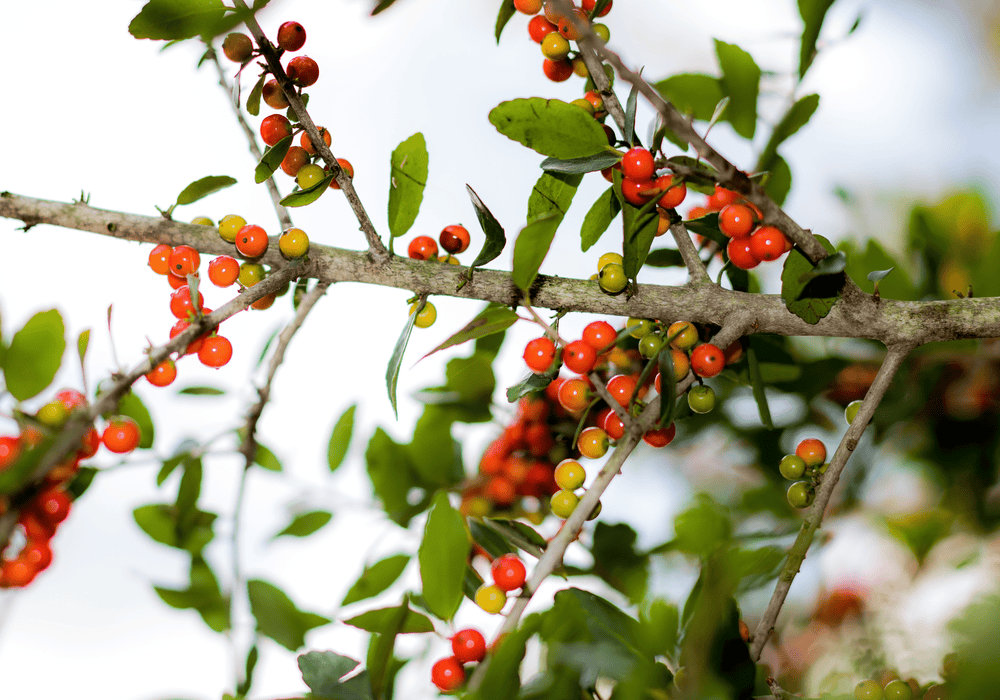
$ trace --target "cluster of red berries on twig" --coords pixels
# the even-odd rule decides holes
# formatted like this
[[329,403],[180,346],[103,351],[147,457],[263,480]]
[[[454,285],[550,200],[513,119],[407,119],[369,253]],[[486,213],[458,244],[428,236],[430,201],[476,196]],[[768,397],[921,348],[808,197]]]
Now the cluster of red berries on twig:
[[[524,14],[533,16],[528,25],[528,32],[531,39],[539,44],[544,57],[543,71],[548,78],[555,82],[563,82],[575,74],[586,79],[589,75],[588,70],[578,50],[574,50],[572,44],[580,39],[581,35],[569,17],[557,11],[551,2],[542,2],[542,0],[514,0],[514,7]],[[583,0],[581,7],[574,7],[572,11],[579,22],[589,23],[599,0]],[[591,23],[591,30],[607,43],[610,37],[610,31],[606,25],[598,23]],[[596,16],[603,17],[610,11],[613,2],[607,2]]]
[[707,198],[705,206],[692,208],[688,213],[688,219],[696,219],[713,212],[718,212],[718,228],[730,239],[727,245],[727,254],[730,261],[737,267],[747,270],[755,267],[762,262],[775,260],[791,250],[794,245],[781,230],[773,226],[759,226],[763,214],[756,206],[742,198],[738,193],[716,186],[715,192]]
[[[455,256],[468,249],[470,242],[470,235],[468,230],[462,225],[455,224],[447,226],[441,231],[437,243],[432,237],[424,235],[417,236],[409,242],[407,252],[410,259],[425,261],[434,261],[456,265],[460,263]],[[423,308],[419,310],[419,302],[413,302],[410,309],[410,314],[417,314],[415,325],[421,328],[430,327],[436,320],[436,308],[429,302],[425,302]],[[439,256],[439,242],[444,254]]]

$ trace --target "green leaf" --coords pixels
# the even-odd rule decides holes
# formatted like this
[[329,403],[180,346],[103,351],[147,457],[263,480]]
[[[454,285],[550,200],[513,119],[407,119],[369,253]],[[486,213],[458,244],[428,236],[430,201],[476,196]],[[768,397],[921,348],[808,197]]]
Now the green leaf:
[[280,202],[283,205],[289,207],[296,207],[305,206],[314,202],[320,198],[329,187],[335,178],[334,174],[330,173],[320,182],[307,189],[294,192],[284,197]]
[[[244,697],[248,694],[253,682],[254,673],[259,657],[259,650],[256,643],[250,649],[247,654],[245,665],[244,678],[237,686],[236,691],[238,697]],[[227,700],[227,697],[233,697],[226,695],[222,700]]]
[[531,224],[540,219],[556,215],[562,217],[568,210],[578,187],[582,180],[582,174],[569,174],[544,172],[534,186],[528,201],[527,223]]
[[523,291],[526,295],[530,295],[530,288],[536,278],[540,267],[546,256],[562,217],[554,214],[534,221],[523,229],[518,236],[515,243],[511,277],[515,285]]
[[258,79],[247,98],[246,107],[247,112],[253,116],[259,116],[260,103],[262,95],[262,88],[270,74],[264,72]]
[[762,423],[767,430],[774,430],[774,426],[772,420],[766,396],[764,382],[759,364],[755,352],[753,348],[748,348],[746,352],[748,364],[748,369],[753,395],[758,408],[759,413]]
[[681,113],[690,115],[697,120],[706,121],[712,118],[716,106],[725,96],[721,82],[718,78],[702,74],[679,74],[667,78],[658,82],[653,85],[662,96],[676,107]]
[[819,261],[814,267],[812,274],[814,277],[837,274],[843,272],[846,267],[846,256],[842,251],[838,251]]
[[799,13],[803,20],[804,26],[801,42],[798,74],[800,82],[816,56],[816,45],[825,16],[834,0],[798,0]]
[[477,218],[486,237],[486,242],[471,266],[473,268],[481,266],[495,259],[502,251],[506,244],[506,236],[503,228],[482,201],[474,190],[467,183],[466,187],[476,212]]
[[655,207],[655,202],[651,202],[641,209],[626,203],[623,208],[623,226],[624,230],[623,251],[623,263],[626,276],[634,282],[645,261],[656,234],[659,217]]
[[867,278],[870,281],[877,283],[884,279],[890,273],[896,268],[892,267],[886,270],[874,271],[868,273]]
[[221,396],[225,394],[224,390],[215,387],[205,386],[192,386],[188,387],[184,387],[176,392],[180,395],[203,396]]
[[287,526],[282,530],[274,535],[271,539],[276,539],[282,536],[306,537],[316,532],[330,522],[332,518],[332,514],[326,511],[318,510],[297,514]]
[[374,16],[389,8],[397,0],[380,0],[376,6],[371,12],[371,16]]
[[429,159],[424,136],[418,132],[399,144],[391,155],[390,188],[388,198],[388,223],[392,238],[401,237],[411,228],[418,214],[427,180]]
[[342,607],[358,601],[374,597],[386,590],[399,578],[409,561],[411,556],[404,554],[398,554],[383,559],[370,566],[366,566],[362,574],[352,586],[341,603]]
[[509,700],[517,697],[520,686],[520,678],[519,669],[525,654],[527,641],[537,633],[537,624],[528,624],[532,620],[538,620],[530,617],[522,626],[504,637],[493,650],[491,660],[483,681],[477,693],[472,697],[476,700]]
[[494,529],[483,524],[474,518],[470,518],[467,522],[474,542],[478,545],[492,557],[496,558],[502,555],[515,552],[516,548],[501,534]]
[[381,500],[384,511],[396,523],[406,527],[412,517],[426,508],[429,502],[429,497],[415,505],[408,501],[409,491],[419,485],[406,448],[396,443],[379,427],[369,442],[365,455],[368,474],[376,496]]
[[327,697],[336,692],[341,678],[349,673],[359,665],[359,661],[328,651],[323,652],[313,651],[299,656],[297,660],[303,680],[313,694],[320,697]]
[[645,596],[648,577],[648,557],[638,553],[635,548],[638,535],[633,528],[623,523],[609,525],[603,522],[598,522],[594,531],[591,550],[594,558],[593,571],[614,588],[628,597],[633,604],[639,604]]
[[399,373],[404,353],[418,314],[426,303],[426,298],[419,303],[419,307],[414,312],[409,314],[403,330],[395,346],[386,370],[386,379],[388,395],[395,415],[398,419],[396,392]]
[[288,596],[276,586],[263,580],[254,579],[247,582],[247,590],[252,614],[256,620],[258,633],[270,638],[288,650],[293,652],[305,644],[305,635],[309,630],[329,623],[331,619],[299,610]]
[[[814,266],[797,248],[789,253],[784,263],[781,277],[782,281],[782,296],[787,309],[809,323],[814,325],[827,315],[839,298],[839,292],[843,284],[843,273],[827,276],[814,280]],[[814,285],[816,281],[823,283],[813,295],[802,297],[803,293],[807,291],[807,286]],[[824,237],[815,236],[829,253],[835,252],[831,244]]]
[[811,94],[797,100],[774,129],[768,142],[759,157],[756,171],[771,171],[778,157],[777,149],[783,142],[793,135],[809,121],[819,106],[820,97],[816,94]]
[[636,145],[635,140],[635,121],[638,93],[638,85],[634,84],[631,89],[627,100],[623,136],[623,140],[632,145]]
[[[344,623],[372,633],[383,633],[393,622],[393,618],[398,614],[400,607],[373,610],[343,621]],[[432,632],[434,628],[432,621],[425,615],[413,610],[407,610],[407,614],[398,633],[402,634],[423,633]]]
[[554,363],[553,367],[555,371],[550,370],[550,372],[542,374],[531,373],[526,378],[516,385],[509,387],[506,391],[507,398],[510,403],[514,403],[527,394],[545,389],[557,375],[559,366]]
[[688,189],[697,191],[703,194],[710,195],[714,193],[716,180],[719,176],[718,172],[710,166],[692,157],[680,155],[666,159],[668,163],[682,166],[693,171],[692,173],[685,175],[685,183]]
[[59,313],[55,309],[37,313],[14,335],[6,352],[4,368],[6,388],[16,400],[22,401],[37,395],[52,382],[59,368],[66,345],[64,321]]
[[294,136],[290,135],[282,139],[277,143],[265,151],[255,169],[255,183],[260,184],[269,178],[280,166],[293,142]]
[[150,0],[132,20],[127,30],[137,39],[172,40],[181,40],[204,34],[211,35],[224,16],[225,8],[221,0]]
[[372,695],[376,698],[393,698],[395,679],[398,672],[406,662],[398,659],[394,658],[395,642],[409,611],[408,604],[408,598],[404,598],[403,606],[399,608],[396,617],[390,624],[385,632],[371,635],[366,661],[367,669],[371,683]]
[[341,466],[346,456],[352,438],[356,405],[352,403],[339,418],[332,431],[328,445],[328,463],[330,471],[334,471]]
[[150,413],[135,391],[131,390],[119,399],[117,414],[131,417],[138,424],[140,431],[140,439],[139,448],[146,449],[152,447],[155,435],[154,426]]
[[184,462],[177,498],[175,503],[177,528],[179,534],[189,532],[198,513],[196,505],[201,492],[203,477],[203,465],[200,458],[193,458]]
[[83,369],[90,338],[90,329],[85,329],[79,334],[77,342],[77,350],[81,366]]
[[679,514],[675,519],[675,540],[679,551],[701,556],[705,556],[729,541],[732,533],[732,525],[723,507],[706,495],[701,493],[696,499],[696,504]]
[[184,205],[192,203],[216,192],[236,184],[237,180],[228,176],[207,176],[191,183],[181,191],[176,200],[176,205]]
[[428,404],[414,429],[413,441],[406,449],[416,474],[422,484],[432,487],[450,487],[465,476],[461,458],[461,445],[450,435],[453,418],[448,409]]
[[489,113],[490,121],[500,133],[544,155],[562,159],[578,158],[593,155],[603,151],[607,145],[607,138],[602,126],[590,114],[576,106],[558,100],[534,97],[503,102]]
[[666,427],[673,421],[676,404],[676,382],[677,378],[674,373],[674,367],[673,356],[668,344],[665,344],[657,356],[657,366],[660,376],[661,397],[659,426]]
[[441,619],[450,620],[457,610],[463,597],[462,588],[466,561],[469,553],[469,536],[462,516],[450,506],[447,493],[440,492],[434,497],[433,505],[428,517],[418,555],[424,600],[429,610]]
[[166,605],[179,609],[194,609],[199,613],[205,622],[214,632],[221,633],[231,628],[231,622],[229,612],[229,598],[221,593],[216,576],[205,560],[198,556],[192,556],[190,570],[190,586],[186,589],[172,589],[160,587],[153,588]]
[[604,151],[590,156],[570,159],[546,158],[539,166],[547,172],[557,172],[571,174],[581,174],[598,171],[612,166],[621,161],[621,156],[613,152]]
[[67,492],[73,500],[80,498],[89,487],[97,474],[98,470],[92,467],[81,466],[66,489]]
[[441,350],[461,344],[471,340],[480,338],[504,331],[515,323],[520,317],[508,307],[491,303],[482,311],[460,330],[451,336],[424,356],[423,359]]
[[683,259],[678,250],[669,248],[659,248],[650,251],[646,260],[646,265],[657,267],[675,267],[679,266],[683,267],[685,264]]
[[755,132],[757,117],[757,104],[761,71],[750,55],[734,44],[729,44],[715,39],[716,52],[722,72],[721,84],[724,92],[731,100],[726,112],[726,119],[730,122],[737,133],[747,139],[752,139]]
[[640,613],[640,623],[642,631],[643,646],[654,655],[664,655],[673,658],[678,637],[679,619],[679,611],[675,605],[660,599],[655,599],[646,611]]
[[530,526],[520,521],[500,518],[489,518],[492,522],[500,526],[501,529],[506,529],[515,532],[524,540],[543,550],[547,547],[548,541]]
[[496,21],[495,32],[495,37],[498,44],[503,30],[508,22],[515,13],[516,9],[513,0],[502,0]]
[[584,218],[581,228],[581,248],[584,253],[591,248],[601,237],[621,210],[621,205],[617,197],[615,197],[613,187],[609,187],[594,203]]
[[780,155],[777,155],[770,166],[764,188],[766,194],[780,206],[784,203],[791,188],[792,182],[792,174],[787,163]]
[[186,550],[194,554],[199,554],[214,537],[212,527],[217,515],[199,510],[190,518],[187,532],[181,533],[176,506],[161,504],[150,504],[136,508],[133,512],[133,516],[138,526],[154,540],[168,546]]

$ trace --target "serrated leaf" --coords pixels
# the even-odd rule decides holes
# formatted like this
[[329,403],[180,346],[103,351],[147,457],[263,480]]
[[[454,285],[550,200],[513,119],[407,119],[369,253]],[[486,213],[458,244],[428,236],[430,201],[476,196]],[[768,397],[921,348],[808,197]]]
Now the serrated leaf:
[[331,697],[336,692],[342,678],[353,670],[359,665],[358,661],[335,653],[331,651],[313,651],[301,655],[296,659],[304,682],[315,696],[323,698]]
[[398,417],[396,393],[398,378],[403,356],[417,316],[427,301],[423,299],[416,310],[409,314],[403,330],[395,346],[387,367],[386,375],[387,391],[395,416]]
[[271,539],[276,539],[282,536],[305,537],[310,535],[316,532],[327,524],[332,520],[332,514],[326,511],[319,510],[315,511],[311,511],[295,515],[291,522],[282,530],[275,534]]
[[150,0],[132,20],[127,30],[137,39],[172,40],[181,40],[204,34],[213,35],[216,27],[224,17],[225,7],[220,0]]
[[355,602],[373,597],[388,589],[400,576],[410,560],[410,555],[400,554],[388,557],[377,562],[370,567],[366,567],[361,575],[349,590],[340,605],[345,606]]
[[495,259],[502,251],[506,244],[506,236],[503,228],[482,201],[474,190],[467,183],[466,188],[476,212],[477,218],[486,237],[486,240],[483,247],[471,266],[473,268],[481,266]]
[[585,216],[581,229],[581,248],[584,253],[591,248],[601,237],[621,210],[621,205],[618,199],[614,194],[614,187],[609,187],[595,202]]
[[816,45],[825,16],[828,10],[832,5],[834,0],[798,0],[799,13],[803,20],[804,27],[801,39],[800,50],[799,68],[798,72],[800,82],[813,61],[816,53]]
[[220,396],[225,394],[224,390],[215,387],[205,386],[192,386],[188,387],[184,387],[176,392],[180,395],[203,396]]
[[574,105],[558,100],[535,97],[502,102],[489,113],[490,121],[500,133],[544,155],[562,159],[578,158],[593,155],[604,150],[607,145],[607,138],[602,126],[587,112]]
[[283,468],[282,464],[275,454],[270,449],[259,443],[257,443],[253,459],[253,463],[267,470],[277,472],[281,472]]
[[339,418],[332,431],[328,445],[328,464],[330,471],[334,471],[344,462],[352,437],[354,425],[354,418],[357,404],[351,404]]
[[612,166],[621,161],[620,155],[606,151],[593,155],[579,158],[565,159],[565,160],[551,157],[544,159],[540,165],[542,169],[548,172],[556,172],[570,174],[581,174],[598,171]]
[[247,112],[253,116],[259,116],[260,104],[262,96],[262,88],[270,73],[263,73],[258,79],[247,98],[246,107]]
[[176,200],[176,205],[184,205],[192,203],[216,192],[236,184],[237,180],[228,176],[207,176],[191,183],[181,191]]
[[447,492],[438,492],[434,499],[425,527],[418,555],[422,585],[423,597],[428,609],[440,619],[450,620],[457,610],[463,597],[462,586],[466,562],[469,554],[470,543],[463,517],[450,506]]
[[878,271],[873,271],[867,274],[867,280],[877,283],[879,282],[891,273],[895,268],[889,268],[889,269]]
[[319,199],[328,188],[335,178],[334,174],[330,173],[320,182],[307,189],[293,192],[285,197],[279,202],[286,207],[296,207],[305,206],[314,202]]
[[635,146],[635,121],[637,105],[638,91],[638,85],[634,84],[631,88],[629,95],[627,99],[623,136],[623,140],[631,145]]
[[755,133],[757,117],[757,104],[761,71],[751,56],[739,47],[716,39],[715,44],[716,52],[722,72],[721,84],[724,94],[730,97],[731,101],[727,109],[727,119],[738,134],[748,139],[752,139]]
[[508,22],[515,13],[516,9],[513,0],[502,0],[500,8],[498,12],[495,29],[495,38],[498,44],[503,30]]
[[[837,280],[837,274],[820,279],[828,279],[834,293],[821,296],[801,297],[810,283],[814,281],[813,263],[797,249],[793,249],[788,255],[783,266],[782,275],[782,296],[787,309],[809,323],[814,325],[827,315],[839,298],[839,290],[843,283],[843,279]],[[816,238],[830,254],[835,252],[834,248],[824,237],[817,235]]]
[[762,375],[761,368],[756,356],[755,350],[751,347],[746,350],[748,365],[748,370],[753,396],[758,408],[759,413],[762,423],[767,430],[774,430],[774,426],[772,420],[766,395],[764,381]]
[[679,74],[667,78],[658,82],[653,85],[662,96],[671,103],[683,114],[690,115],[697,120],[708,121],[712,116],[716,106],[725,96],[720,80],[714,77],[702,74]]
[[515,285],[527,295],[537,275],[539,269],[547,254],[562,216],[554,214],[535,221],[524,228],[518,236],[515,242],[511,277]]
[[269,178],[280,166],[288,151],[292,144],[294,137],[290,135],[282,139],[277,143],[265,151],[255,169],[255,183],[260,184]]
[[[372,633],[381,633],[392,623],[395,616],[399,611],[399,607],[373,610],[343,621],[344,623]],[[399,632],[401,634],[426,633],[435,630],[432,621],[425,615],[414,610],[408,610],[405,619]]]
[[299,610],[288,596],[281,589],[263,580],[255,579],[247,582],[247,590],[252,613],[257,623],[257,632],[270,638],[290,651],[295,651],[305,644],[305,635],[309,630],[330,623],[329,618]]
[[51,384],[59,368],[66,345],[64,321],[58,311],[54,309],[37,313],[29,319],[21,329],[16,332],[7,349],[4,368],[6,388],[15,399],[22,401],[35,396]]
[[399,144],[391,155],[390,188],[388,198],[388,223],[392,238],[404,235],[412,226],[418,214],[427,180],[429,159],[423,134],[418,132]]
[[461,344],[470,340],[482,338],[493,334],[502,332],[514,324],[520,317],[508,307],[495,304],[490,304],[460,330],[451,336],[424,356],[423,359],[441,350]]

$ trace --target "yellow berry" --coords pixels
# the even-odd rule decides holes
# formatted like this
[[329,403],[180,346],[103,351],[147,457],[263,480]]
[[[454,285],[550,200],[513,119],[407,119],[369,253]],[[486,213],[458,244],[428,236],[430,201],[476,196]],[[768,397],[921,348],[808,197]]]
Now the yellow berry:
[[586,474],[584,467],[578,462],[572,459],[565,459],[557,465],[554,473],[554,477],[557,484],[561,489],[572,491],[582,486],[585,480]]
[[238,279],[239,283],[245,287],[251,287],[264,279],[265,271],[262,265],[255,263],[242,263],[240,267],[239,275]]
[[306,233],[300,229],[296,228],[290,228],[279,236],[279,249],[284,256],[290,258],[296,258],[301,257],[307,253],[309,249],[309,239]]
[[550,507],[553,514],[560,518],[565,519],[571,515],[579,502],[579,497],[571,491],[564,489],[554,493],[550,500]]
[[[418,327],[422,328],[426,328],[432,325],[436,320],[436,308],[430,302],[426,302],[423,309],[417,314],[414,324]],[[416,302],[410,306],[409,315],[415,314],[420,302]]]
[[600,256],[597,267],[599,272],[606,265],[610,263],[615,263],[621,265],[623,264],[623,257],[619,253],[609,252]]
[[234,243],[239,230],[245,226],[247,222],[243,217],[231,214],[221,218],[218,229],[221,237],[228,242]]
[[506,595],[504,591],[494,584],[484,584],[476,591],[475,597],[476,603],[485,611],[492,614],[498,614],[503,608],[506,603]]
[[192,224],[201,225],[214,226],[214,222],[210,218],[201,216],[194,218],[191,222]]

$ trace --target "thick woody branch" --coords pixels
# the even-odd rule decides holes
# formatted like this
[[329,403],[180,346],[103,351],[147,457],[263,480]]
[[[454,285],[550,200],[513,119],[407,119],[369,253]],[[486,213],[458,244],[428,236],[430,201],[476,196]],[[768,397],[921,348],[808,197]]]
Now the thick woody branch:
[[865,397],[859,411],[840,442],[819,485],[815,498],[778,578],[777,586],[751,640],[751,657],[757,661],[767,640],[774,628],[775,622],[796,575],[807,554],[822,520],[834,490],[850,456],[906,356],[914,348],[908,344],[890,347],[888,354]]
[[[813,326],[788,311],[780,296],[740,293],[713,285],[690,287],[640,285],[634,297],[605,295],[593,281],[539,275],[530,293],[534,307],[671,321],[680,320],[726,326],[737,315],[748,314],[750,332],[798,336],[850,337],[877,340],[887,346],[920,345],[929,342],[1000,337],[1000,298],[969,298],[944,301],[912,302],[883,299],[877,301],[865,293],[838,300],[826,317]],[[303,274],[329,283],[349,281],[411,290],[415,292],[482,300],[515,306],[522,297],[509,272],[478,268],[474,279],[460,288],[464,266],[397,258],[384,265],[375,261],[366,253],[312,244]],[[0,216],[22,221],[29,226],[45,223],[141,242],[191,245],[206,254],[238,255],[234,248],[208,227],[94,208],[82,203],[61,203],[0,192]],[[273,244],[262,259],[265,264],[281,266],[283,261]]]

